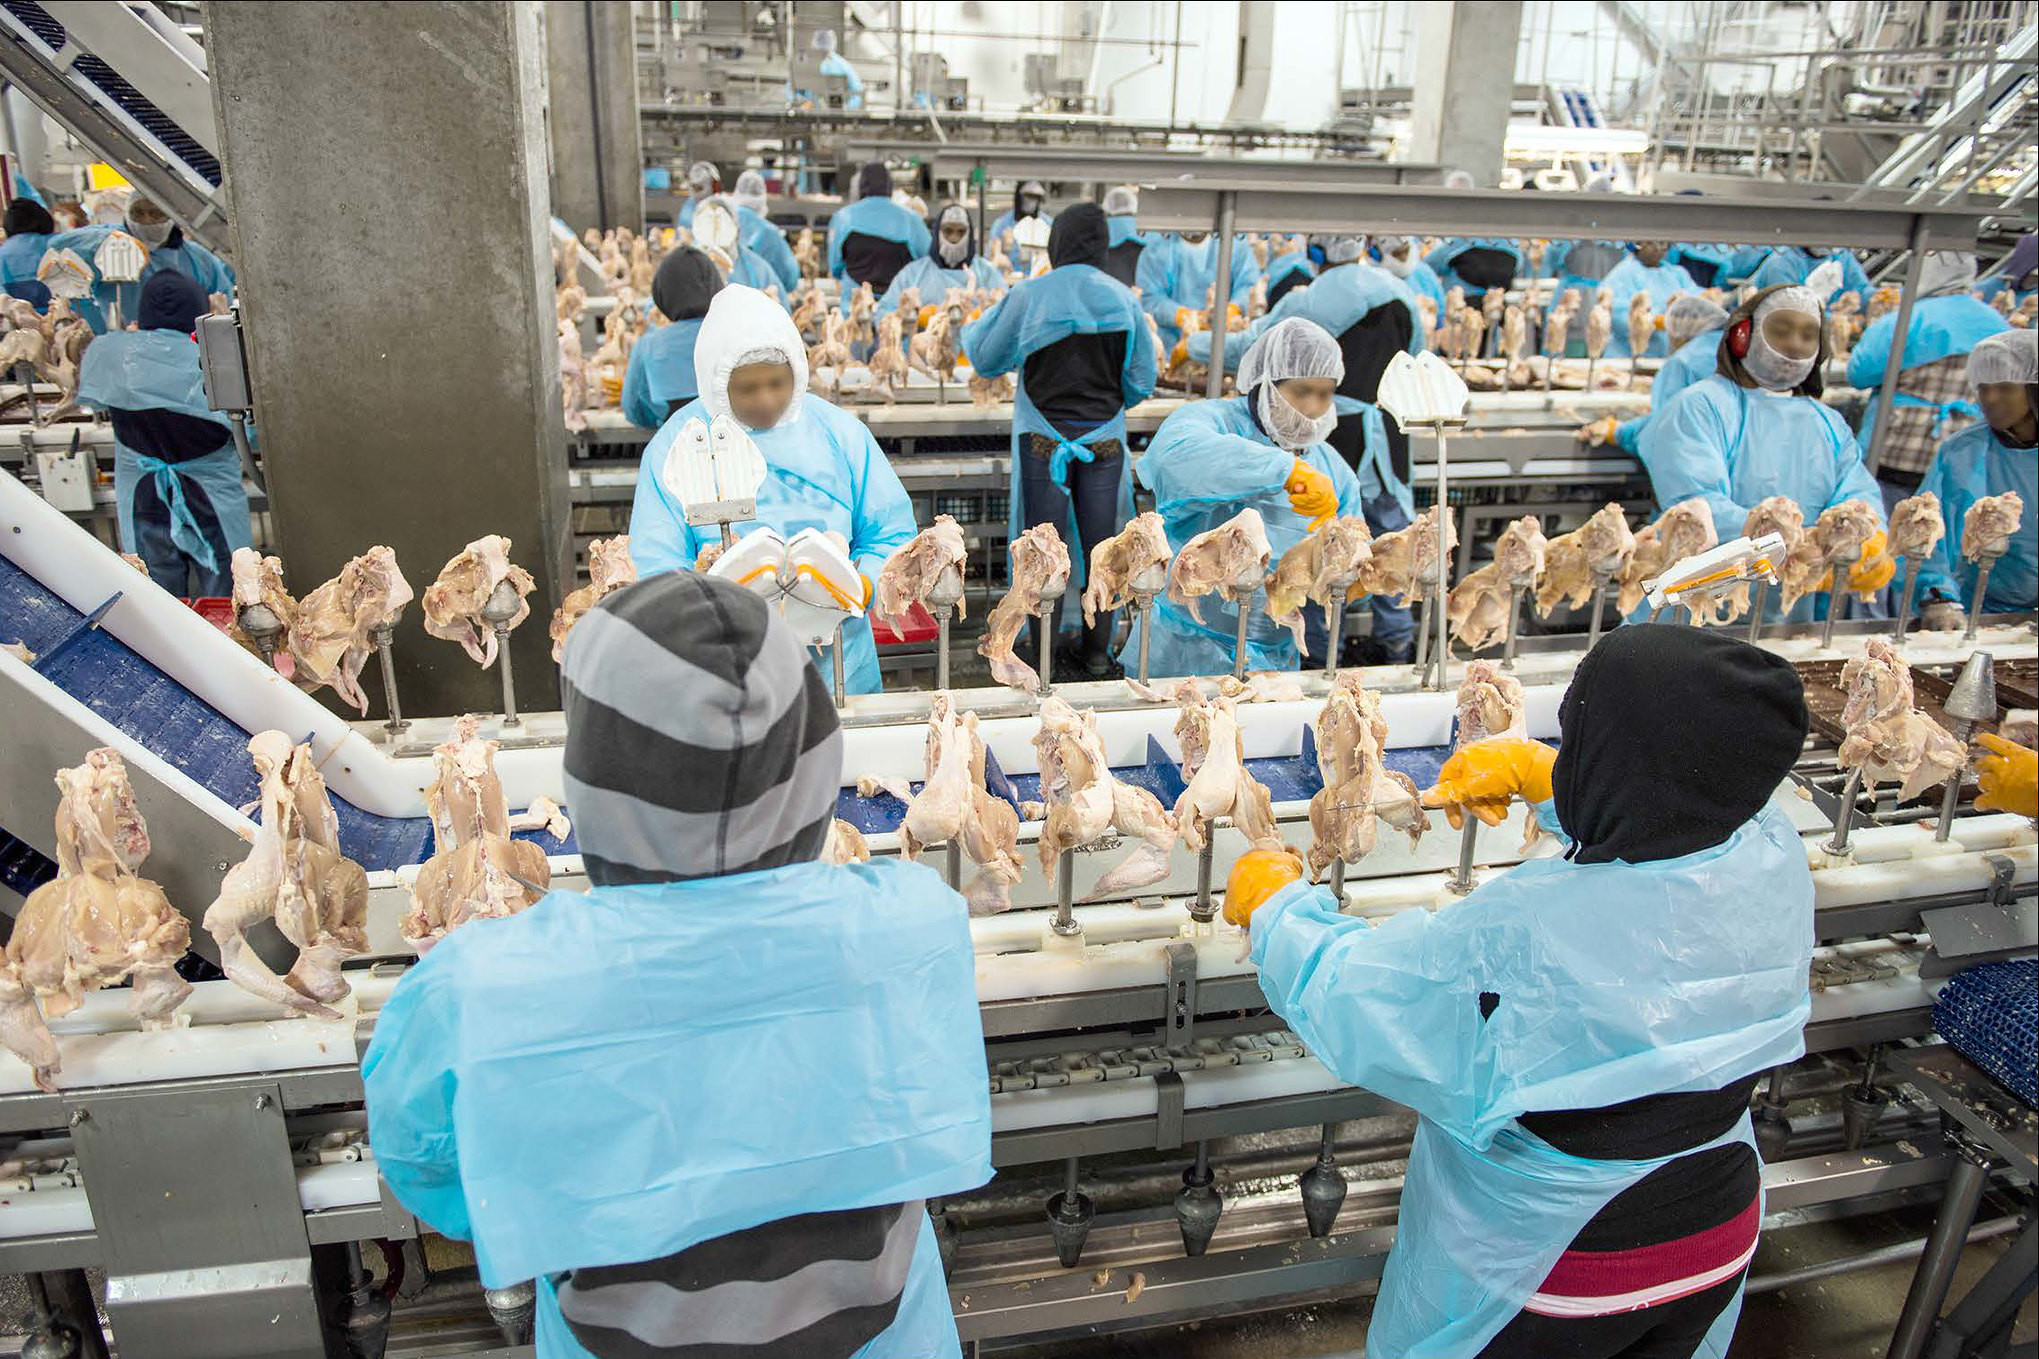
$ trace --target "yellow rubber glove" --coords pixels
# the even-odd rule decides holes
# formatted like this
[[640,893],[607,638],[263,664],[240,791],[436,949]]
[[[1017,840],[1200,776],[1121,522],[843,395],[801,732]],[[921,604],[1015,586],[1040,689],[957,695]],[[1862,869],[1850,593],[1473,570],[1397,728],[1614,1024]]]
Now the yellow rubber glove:
[[1518,795],[1532,804],[1552,797],[1551,771],[1557,754],[1553,748],[1528,738],[1503,736],[1471,743],[1452,755],[1443,765],[1436,785],[1422,794],[1422,806],[1444,809],[1453,829],[1461,827],[1466,810],[1488,825],[1495,825],[1505,818],[1511,798]]
[[1285,486],[1292,510],[1309,521],[1309,529],[1313,531],[1338,514],[1338,497],[1329,476],[1300,460],[1295,460]]
[[1614,442],[1619,424],[1614,417],[1605,417],[1591,422],[1581,428],[1578,435],[1579,442],[1595,447]]
[[1185,338],[1177,341],[1169,355],[1169,367],[1174,368],[1186,363],[1189,357]]
[[925,329],[940,309],[934,305],[923,305],[919,310],[917,321],[917,328]]
[[1979,811],[2004,811],[2027,817],[2039,817],[2039,752],[2013,743],[1993,733],[1980,733],[1975,740],[1991,752],[1977,762],[1980,793],[1973,806]]
[[1848,572],[1848,589],[1860,593],[1869,593],[1882,589],[1890,583],[1896,572],[1896,561],[1887,551],[1887,534],[1880,529],[1864,543],[1861,556]]
[[1229,923],[1243,927],[1249,926],[1251,915],[1283,888],[1303,878],[1304,866],[1300,858],[1291,850],[1255,848],[1246,852],[1235,861],[1228,878],[1223,907],[1223,918]]

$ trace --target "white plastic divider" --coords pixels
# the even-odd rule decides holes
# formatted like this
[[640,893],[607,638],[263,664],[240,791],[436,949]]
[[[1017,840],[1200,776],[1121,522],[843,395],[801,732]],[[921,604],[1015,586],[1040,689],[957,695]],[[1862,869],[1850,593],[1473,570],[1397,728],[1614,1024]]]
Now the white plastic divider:
[[[84,1234],[96,1229],[86,1189],[79,1187],[0,1195],[0,1240],[22,1240],[47,1236]],[[380,1202],[376,1168],[372,1158],[361,1162],[298,1167],[295,1172],[302,1210],[313,1212]]]

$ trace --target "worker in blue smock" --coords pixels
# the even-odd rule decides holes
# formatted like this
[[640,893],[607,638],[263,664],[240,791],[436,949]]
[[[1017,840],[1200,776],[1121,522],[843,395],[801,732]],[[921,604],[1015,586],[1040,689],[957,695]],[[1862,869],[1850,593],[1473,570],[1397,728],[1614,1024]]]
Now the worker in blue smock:
[[[630,521],[631,555],[640,576],[693,568],[700,551],[719,540],[717,525],[700,528],[687,524],[684,507],[663,484],[664,462],[688,419],[730,415],[750,433],[769,468],[758,495],[756,520],[732,526],[738,537],[763,524],[789,539],[804,528],[835,532],[845,541],[853,567],[871,583],[888,557],[916,533],[911,501],[864,422],[808,391],[807,352],[784,307],[752,288],[729,285],[717,293],[695,339],[698,397],[669,416],[643,454]],[[878,692],[883,684],[869,621],[859,612],[844,624],[842,633],[847,692]],[[815,651],[815,664],[828,665],[827,654]]]
[[[1109,234],[1104,213],[1096,204],[1077,203],[1064,212],[1050,231],[1048,273],[1018,283],[964,332],[963,346],[974,373],[987,378],[1018,371],[1012,428],[1009,531],[1013,539],[1032,525],[1051,522],[1070,549],[1073,583],[1083,584],[1092,547],[1122,529],[1134,514],[1125,410],[1152,394],[1158,363],[1150,331],[1131,292],[1103,271]],[[1115,678],[1124,674],[1110,655],[1113,615],[1101,614],[1083,628],[1080,646],[1057,659],[1057,678]],[[1059,633],[1062,604],[1058,601],[1047,626]]]
[[[1962,626],[1962,606],[1988,614],[2039,610],[2039,331],[2013,328],[1979,342],[1967,357],[1967,369],[1984,421],[1943,442],[1919,490],[1938,495],[1947,531],[1920,576],[1923,621],[1936,630]],[[2016,491],[2022,501],[2021,519],[2004,555],[1993,561],[1985,600],[1974,599],[1979,567],[1960,554],[1966,515],[1979,498]]]
[[442,1236],[471,1242],[485,1288],[536,1281],[536,1359],[821,1355],[858,1359],[956,1358],[961,1351],[925,1199],[970,1190],[989,1179],[990,1116],[966,905],[929,867],[891,859],[833,867],[820,861],[843,780],[843,743],[831,697],[783,620],[760,596],[721,579],[673,571],[611,593],[577,622],[565,645],[563,795],[574,811],[589,891],[554,891],[517,915],[462,924],[406,972],[387,999],[361,1066],[377,1167],[396,1198]]
[[1487,290],[1495,288],[1505,289],[1511,286],[1523,263],[1521,251],[1514,241],[1500,238],[1454,238],[1433,249],[1424,261],[1438,277],[1443,289],[1463,288],[1468,301],[1476,305]]
[[1250,954],[1271,1007],[1336,1077],[1413,1109],[1418,1117],[1396,1232],[1365,1342],[1373,1359],[1722,1359],[1729,1347],[1762,1220],[1761,1175],[1749,1107],[1759,1077],[1803,1055],[1814,931],[1814,887],[1798,831],[1770,799],[1801,753],[1809,724],[1802,686],[1790,663],[1715,630],[1618,628],[1582,660],[1559,708],[1559,750],[1520,736],[1475,741],[1452,756],[1423,803],[1445,808],[1451,823],[1499,820],[1518,796],[1571,843],[1565,855],[1532,860],[1498,873],[1454,905],[1400,911],[1377,924],[1341,913],[1331,891],[1298,880],[1303,866],[1285,851],[1253,850],[1233,867],[1225,917],[1250,928]]
[[1771,249],[1747,280],[1749,285],[1759,289],[1781,285],[1806,283],[1816,268],[1830,261],[1840,266],[1841,282],[1819,299],[1824,305],[1841,292],[1854,290],[1867,304],[1873,287],[1853,253],[1844,248],[1782,246]]
[[1966,357],[1979,341],[2010,328],[1998,311],[1971,294],[1976,267],[1972,253],[1934,250],[1921,263],[1920,280],[1907,331],[1902,373],[1897,374],[1889,427],[1880,444],[1876,443],[1878,391],[1891,377],[1889,366],[1895,334],[1895,309],[1869,323],[1848,359],[1847,382],[1870,393],[1858,438],[1865,460],[1873,448],[1879,455],[1876,476],[1883,488],[1886,510],[1916,491],[1941,441],[1980,417],[1967,375]]
[[1040,181],[1029,180],[1018,185],[1015,191],[1014,206],[995,219],[987,235],[991,247],[1002,252],[1017,264],[1020,257],[1014,229],[1019,221],[1035,217],[1052,229],[1054,215],[1045,211],[1046,189]]
[[1262,273],[1243,237],[1235,235],[1232,243],[1229,288],[1215,289],[1218,240],[1208,232],[1195,231],[1151,237],[1139,259],[1135,278],[1142,308],[1155,319],[1164,350],[1172,350],[1181,339],[1192,314],[1212,311],[1214,293],[1224,293],[1216,299],[1215,309],[1222,313],[1227,305],[1244,309]]
[[[1260,513],[1271,548],[1270,568],[1328,517],[1363,515],[1369,494],[1329,440],[1339,418],[1333,401],[1345,369],[1337,340],[1316,323],[1294,315],[1267,329],[1242,359],[1236,397],[1188,402],[1165,419],[1137,466],[1138,479],[1153,493],[1172,551],[1250,507]],[[1229,673],[1234,665],[1239,609],[1214,592],[1198,601],[1201,624],[1180,604],[1158,597],[1150,614],[1149,668],[1155,677]],[[1248,634],[1247,670],[1296,669],[1301,662],[1293,635],[1268,617],[1263,603],[1255,607]],[[1325,635],[1320,608],[1305,606],[1306,636],[1316,639],[1310,653],[1321,662]]]
[[799,267],[784,232],[765,216],[768,199],[762,174],[755,169],[746,169],[738,177],[735,189],[727,196],[737,211],[740,237],[744,246],[753,251],[770,266],[780,286],[782,296],[789,296],[800,282]]
[[1136,286],[1139,259],[1149,243],[1137,226],[1138,198],[1137,186],[1119,185],[1108,190],[1102,203],[1108,222],[1110,245],[1105,271],[1127,287]]
[[1719,343],[1727,321],[1727,310],[1698,293],[1687,293],[1674,298],[1664,312],[1665,329],[1672,352],[1663,360],[1649,390],[1652,410],[1622,422],[1608,416],[1591,422],[1580,431],[1580,441],[1596,447],[1611,441],[1630,454],[1639,452],[1641,435],[1654,414],[1664,409],[1674,395],[1717,370]]
[[[1666,262],[1667,243],[1659,241],[1634,241],[1632,254],[1611,269],[1599,286],[1610,298],[1615,323],[1608,353],[1626,357],[1631,353],[1625,317],[1635,295],[1639,293],[1649,296],[1651,313],[1662,315],[1674,296],[1698,294],[1699,286],[1682,266]],[[1666,357],[1670,348],[1664,331],[1655,331],[1646,347],[1643,357]]]
[[1670,262],[1682,266],[1701,289],[1724,285],[1726,281],[1723,273],[1733,253],[1733,247],[1723,243],[1704,243],[1680,242],[1673,245],[1666,258]]
[[769,289],[777,290],[781,304],[789,303],[789,295],[782,287],[780,278],[769,262],[742,242],[741,231],[735,207],[727,198],[718,197],[701,204],[695,212],[691,232],[695,245],[707,253],[722,268],[729,283],[762,291]]
[[891,172],[880,162],[870,162],[859,171],[855,185],[856,200],[834,213],[828,225],[828,271],[843,283],[845,294],[867,282],[881,295],[905,264],[928,253],[932,239],[924,219],[892,200]]
[[[1708,503],[1720,541],[1742,537],[1749,511],[1762,499],[1782,494],[1794,500],[1809,525],[1827,508],[1851,499],[1864,502],[1883,520],[1882,497],[1842,416],[1819,400],[1825,351],[1822,303],[1805,287],[1767,288],[1741,303],[1729,316],[1714,374],[1682,390],[1653,416],[1641,434],[1638,453],[1649,473],[1660,510],[1697,496]],[[1871,538],[1849,573],[1850,589],[1881,589],[1895,569],[1880,531]],[[1827,593],[1800,599],[1788,620],[1823,617]],[[1782,618],[1774,590],[1765,605],[1768,619]]]
[[1445,289],[1436,271],[1416,252],[1413,239],[1407,236],[1377,235],[1369,239],[1381,269],[1399,280],[1420,298],[1427,297],[1432,301],[1438,316],[1442,316],[1446,300]]
[[1317,275],[1319,266],[1311,260],[1307,240],[1299,235],[1284,239],[1277,237],[1275,242],[1278,247],[1270,256],[1262,274],[1266,288],[1266,304],[1270,309],[1292,290],[1307,286]]
[[[856,69],[840,52],[838,36],[836,31],[825,29],[817,32],[813,39],[813,49],[820,53],[819,70],[822,75],[840,77],[845,80],[847,87],[842,106],[849,110],[858,110],[864,106],[864,83]],[[816,92],[808,91],[796,91],[795,102],[813,102]]]
[[41,204],[17,197],[7,205],[4,216],[5,241],[0,241],[0,287],[10,296],[29,301],[40,311],[47,311],[50,295],[46,286],[37,280],[37,271],[55,227],[51,213]]
[[115,437],[115,488],[120,550],[140,556],[153,580],[174,595],[193,598],[230,595],[232,552],[253,543],[248,500],[229,421],[206,404],[194,328],[210,303],[198,284],[179,272],[165,270],[141,286],[136,331],[111,332],[94,339],[82,360],[78,391],[79,403],[108,415]]
[[2028,231],[2020,237],[2011,251],[1980,285],[1978,291],[1984,300],[1995,304],[1998,294],[2008,289],[2012,294],[2015,303],[2021,305],[2039,288],[2039,237]]
[[656,431],[674,411],[693,400],[698,393],[695,365],[695,341],[713,298],[724,286],[723,274],[705,252],[690,246],[676,246],[660,260],[651,285],[652,301],[669,324],[649,328],[631,349],[621,394],[621,409],[633,425]]
[[917,291],[923,308],[939,308],[952,291],[1002,291],[1007,284],[997,268],[977,252],[971,213],[962,204],[946,204],[935,218],[935,230],[930,254],[909,262],[893,279],[878,302],[877,312],[882,316],[898,308],[901,296],[909,289]]
[[1545,265],[1556,278],[1555,299],[1561,301],[1567,292],[1576,290],[1585,306],[1590,307],[1612,273],[1631,256],[1627,243],[1596,240],[1553,241],[1547,251]]
[[[114,284],[104,281],[94,284],[94,297],[102,308],[117,300],[123,322],[135,318],[141,288],[149,279],[165,271],[178,271],[193,280],[205,293],[232,296],[236,281],[231,267],[204,246],[185,237],[181,229],[154,201],[135,195],[126,208],[125,230],[148,248],[149,256],[138,281]],[[108,232],[107,228],[86,228],[80,235],[97,231],[92,254]],[[70,244],[68,232],[52,238],[49,244],[52,248]]]
[[685,183],[688,197],[681,201],[675,215],[676,226],[690,229],[694,212],[700,204],[720,193],[719,171],[713,164],[705,161],[697,161],[687,168]]

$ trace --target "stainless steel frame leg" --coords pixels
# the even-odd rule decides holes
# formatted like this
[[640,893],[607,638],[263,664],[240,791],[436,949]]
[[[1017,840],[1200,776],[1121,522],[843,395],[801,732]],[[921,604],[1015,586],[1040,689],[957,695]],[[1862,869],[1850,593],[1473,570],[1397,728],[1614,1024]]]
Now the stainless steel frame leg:
[[1951,1171],[1943,1200],[1929,1235],[1885,1359],[1921,1359],[1927,1337],[1938,1318],[1989,1175],[1988,1165],[1974,1150],[1956,1141],[1958,1156]]

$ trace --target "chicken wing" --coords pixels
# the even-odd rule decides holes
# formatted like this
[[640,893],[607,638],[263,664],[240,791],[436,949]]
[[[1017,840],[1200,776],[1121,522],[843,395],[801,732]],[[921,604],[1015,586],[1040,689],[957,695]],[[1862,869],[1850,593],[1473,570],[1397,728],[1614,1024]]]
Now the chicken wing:
[[1068,552],[1053,524],[1043,523],[1027,530],[1009,545],[1011,586],[991,611],[977,652],[988,660],[993,679],[1031,694],[1040,687],[1040,676],[1013,652],[1014,645],[1026,618],[1037,616],[1065,591],[1071,568]]
[[1171,555],[1162,518],[1151,510],[1135,516],[1121,532],[1097,544],[1092,551],[1081,605],[1086,626],[1093,625],[1098,615],[1119,609],[1131,600],[1133,583],[1168,566]]
[[551,620],[549,634],[553,642],[552,655],[555,663],[563,663],[563,652],[568,636],[581,617],[607,595],[636,581],[636,568],[629,550],[629,536],[625,534],[591,542],[588,549],[590,583],[569,593]]

